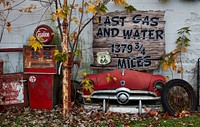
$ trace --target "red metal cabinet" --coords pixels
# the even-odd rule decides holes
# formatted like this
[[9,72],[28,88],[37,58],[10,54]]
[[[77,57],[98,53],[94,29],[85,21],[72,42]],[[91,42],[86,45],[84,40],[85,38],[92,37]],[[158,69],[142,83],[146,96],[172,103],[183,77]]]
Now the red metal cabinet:
[[57,84],[54,84],[54,77],[56,73],[56,63],[53,55],[56,48],[56,46],[52,45],[46,45],[41,49],[37,49],[39,50],[35,51],[28,46],[24,46],[24,74],[26,74],[28,81],[29,95],[30,107],[32,108],[41,109],[45,109],[50,110],[53,108],[54,104],[54,86]]
[[54,76],[50,74],[43,75],[39,74],[29,75],[29,82],[28,80],[29,89],[30,105],[31,108],[43,109],[47,109],[49,110],[53,108],[53,84]]

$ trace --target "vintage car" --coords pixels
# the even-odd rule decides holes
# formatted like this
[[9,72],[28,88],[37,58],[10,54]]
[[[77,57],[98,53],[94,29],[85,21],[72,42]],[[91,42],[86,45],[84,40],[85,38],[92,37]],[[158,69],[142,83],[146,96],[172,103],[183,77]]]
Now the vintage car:
[[131,70],[125,69],[121,69],[117,70],[113,70],[101,73],[95,74],[90,74],[85,77],[86,78],[90,80],[91,84],[93,84],[93,88],[94,90],[91,94],[88,90],[83,90],[83,97],[85,98],[89,97],[92,101],[99,100],[103,100],[103,101],[107,100],[114,101],[118,102],[118,104],[126,104],[131,102],[132,101],[154,100],[158,100],[160,99],[161,91],[166,83],[165,77],[161,75],[155,75],[148,73]]
[[90,98],[94,102],[98,101],[102,101],[103,107],[104,112],[106,109],[106,101],[109,101],[109,103],[112,101],[117,102],[118,105],[132,104],[138,104],[138,110],[140,114],[143,102],[147,102],[147,104],[154,102],[161,102],[163,107],[169,114],[169,115],[173,115],[178,112],[182,112],[184,110],[195,111],[197,104],[197,100],[195,92],[191,85],[187,82],[181,79],[173,79],[167,82],[164,76],[160,75],[156,75],[148,73],[131,70],[124,69],[114,70],[96,74],[90,74],[85,77],[85,79],[88,79],[93,86],[93,92],[89,92],[88,90],[83,90],[83,98]]

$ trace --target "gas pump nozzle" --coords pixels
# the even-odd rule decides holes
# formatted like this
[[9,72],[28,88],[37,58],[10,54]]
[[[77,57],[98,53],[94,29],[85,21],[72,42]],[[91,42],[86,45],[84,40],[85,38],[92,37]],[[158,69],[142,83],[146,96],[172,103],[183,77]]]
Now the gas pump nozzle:
[[29,80],[19,80],[20,83],[24,83],[28,81]]
[[[61,62],[58,69],[58,75],[62,74],[61,73],[61,71],[62,65],[64,63]],[[73,65],[78,65],[76,66],[80,67],[80,62],[76,61],[75,62],[74,60]]]

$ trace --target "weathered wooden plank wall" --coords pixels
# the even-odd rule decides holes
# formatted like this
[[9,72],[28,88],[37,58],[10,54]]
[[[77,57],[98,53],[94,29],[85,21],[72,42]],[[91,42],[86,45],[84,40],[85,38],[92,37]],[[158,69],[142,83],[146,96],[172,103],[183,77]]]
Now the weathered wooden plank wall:
[[[165,37],[164,28],[165,24],[164,17],[164,11],[135,11],[132,13],[128,13],[124,11],[118,12],[111,12],[104,15],[98,15],[93,22],[93,49],[94,63],[92,64],[92,68],[99,69],[113,69],[126,68],[138,70],[147,70],[156,69],[160,62],[160,57],[164,54],[165,50]],[[111,57],[111,63],[101,63],[103,64],[97,62],[97,52],[105,52],[107,51]],[[102,59],[103,62],[103,56]]]

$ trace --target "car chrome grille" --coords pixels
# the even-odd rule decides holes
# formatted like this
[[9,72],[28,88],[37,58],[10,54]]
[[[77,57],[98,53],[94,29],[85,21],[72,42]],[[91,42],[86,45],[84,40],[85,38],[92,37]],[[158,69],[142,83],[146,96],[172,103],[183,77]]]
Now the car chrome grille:
[[158,100],[161,98],[155,94],[157,93],[155,93],[150,91],[138,90],[131,90],[127,88],[123,87],[121,88],[119,88],[115,90],[98,90],[93,92],[90,96],[91,99],[100,99],[113,100],[117,100],[119,104],[126,104],[128,101],[133,100]]

